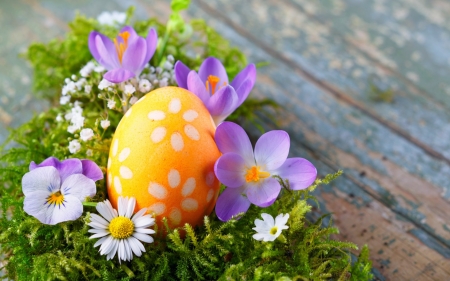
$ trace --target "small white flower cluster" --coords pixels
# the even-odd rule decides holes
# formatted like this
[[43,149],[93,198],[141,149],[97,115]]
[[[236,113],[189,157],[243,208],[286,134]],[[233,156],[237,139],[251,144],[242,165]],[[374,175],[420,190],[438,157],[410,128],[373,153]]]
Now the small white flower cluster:
[[115,11],[111,12],[104,11],[97,17],[97,21],[102,25],[116,26],[120,26],[124,24],[126,19],[126,13],[119,12]]
[[174,58],[172,55],[168,55],[163,67],[149,67],[149,74],[141,74],[140,78],[139,87],[139,92],[146,93],[151,90],[156,88],[169,86],[175,84],[174,65]]

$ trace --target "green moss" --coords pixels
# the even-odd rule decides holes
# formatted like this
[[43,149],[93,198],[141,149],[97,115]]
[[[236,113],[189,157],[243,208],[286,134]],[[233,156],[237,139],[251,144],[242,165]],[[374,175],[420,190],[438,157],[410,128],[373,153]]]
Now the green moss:
[[[279,199],[272,206],[263,209],[252,206],[241,219],[224,222],[219,221],[214,214],[204,218],[204,225],[196,228],[186,225],[178,229],[169,229],[166,225],[167,239],[156,234],[155,243],[146,245],[146,252],[140,257],[120,264],[117,259],[108,261],[93,246],[95,241],[89,239],[87,223],[91,212],[97,212],[93,207],[84,207],[85,214],[76,221],[62,223],[52,226],[43,224],[23,211],[23,195],[21,189],[21,180],[31,161],[40,162],[51,156],[63,159],[71,157],[88,158],[94,161],[105,171],[107,158],[112,135],[123,114],[121,110],[107,110],[105,99],[99,98],[100,91],[94,88],[90,94],[76,93],[72,96],[82,103],[86,117],[86,124],[96,132],[95,140],[86,143],[77,154],[69,154],[68,145],[75,135],[67,133],[67,122],[55,122],[58,116],[62,116],[71,108],[67,105],[57,105],[64,79],[79,71],[92,58],[86,45],[89,32],[94,29],[113,37],[119,31],[115,28],[98,25],[96,20],[77,15],[73,22],[69,23],[70,30],[64,40],[54,40],[47,44],[36,43],[30,46],[26,56],[34,67],[34,87],[36,94],[53,102],[51,109],[34,117],[27,123],[12,131],[8,140],[0,149],[0,181],[2,185],[0,192],[0,257],[6,261],[4,265],[5,278],[20,280],[331,280],[371,280],[371,263],[368,258],[368,250],[365,246],[356,260],[352,264],[350,251],[358,248],[352,243],[333,240],[329,236],[339,231],[333,226],[323,227],[321,218],[314,222],[305,220],[305,214],[312,210],[307,200],[315,199],[308,193],[321,184],[327,184],[341,174],[329,175],[320,180],[307,190],[295,192],[288,190],[289,182],[281,182],[284,187]],[[169,53],[193,69],[197,69],[205,57],[214,56],[222,60],[231,78],[248,63],[243,53],[233,47],[202,20],[194,20],[186,24],[178,14],[190,1],[179,0],[172,3],[174,13],[167,24],[161,24],[155,19],[134,22],[133,26],[139,34],[145,35],[151,26],[164,38],[150,64],[162,67]],[[252,238],[255,219],[260,218],[262,211],[275,216],[281,213],[289,213],[288,229],[275,242],[260,242]],[[249,126],[263,127],[255,112],[265,110],[275,118],[273,109],[278,106],[271,100],[256,100],[248,99],[229,119]],[[97,202],[106,199],[105,181],[97,182],[97,195],[91,200]],[[112,125],[106,130],[100,129],[99,120],[104,118],[106,113]],[[95,72],[90,79],[98,84],[102,76]],[[133,9],[127,11],[130,23]],[[194,51],[198,53],[196,57],[187,56]]]

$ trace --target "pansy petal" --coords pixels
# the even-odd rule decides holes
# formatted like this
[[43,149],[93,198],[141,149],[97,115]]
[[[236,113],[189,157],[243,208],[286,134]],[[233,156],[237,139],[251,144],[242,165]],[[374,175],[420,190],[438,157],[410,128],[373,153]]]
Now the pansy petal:
[[52,214],[51,219],[48,224],[56,224],[65,221],[70,221],[78,219],[82,215],[83,209],[82,203],[74,196],[64,196],[64,200],[63,203],[55,206]]
[[214,169],[216,176],[220,182],[228,187],[232,188],[236,188],[242,186],[245,182],[245,162],[243,158],[239,154],[233,153],[226,153],[217,160],[215,164]]
[[218,147],[221,153],[225,154],[230,152],[240,154],[245,161],[247,166],[254,166],[255,164],[252,145],[246,133],[242,127],[232,122],[222,122],[217,128],[215,134],[215,140]]
[[81,174],[75,174],[68,177],[63,183],[61,187],[61,192],[64,196],[68,196],[68,195],[76,197],[81,202],[85,201],[86,197],[93,197],[96,193],[96,186],[94,181]]
[[99,34],[95,36],[95,43],[98,52],[99,58],[98,62],[107,69],[112,69],[116,68],[120,66],[120,64],[117,57],[117,53],[114,48],[114,52],[109,48],[105,46],[113,44],[110,39],[100,34]]
[[37,164],[33,161],[30,163],[29,168],[30,171],[36,168],[42,167],[51,166],[55,167],[57,170],[61,163],[57,158],[53,157],[49,157],[39,164]]
[[205,84],[201,80],[197,73],[194,71],[190,71],[187,76],[187,81],[186,86],[187,84],[187,89],[201,99],[205,106],[207,106],[208,102],[209,102],[210,96],[205,87]]
[[233,87],[228,85],[219,89],[215,94],[211,96],[207,104],[206,105],[216,124],[216,125],[223,121],[227,117],[238,107],[238,98],[236,93]]
[[243,213],[247,211],[250,206],[250,202],[245,196],[245,190],[244,186],[239,188],[226,188],[219,196],[215,207],[215,211],[218,218],[222,221],[228,221],[234,216],[238,215],[239,213]]
[[209,75],[215,76],[219,78],[219,82],[217,82],[221,85],[224,84],[228,84],[228,76],[222,63],[216,58],[212,57],[208,57],[208,58],[204,60],[199,69],[198,74],[200,78],[203,82],[207,81]]
[[246,192],[248,199],[251,203],[256,205],[260,207],[265,207],[269,206],[269,204],[273,203],[279,194],[281,187],[279,183],[275,178],[269,178],[264,180],[260,180],[258,184],[254,185],[249,185]]
[[255,146],[255,157],[256,163],[264,169],[270,171],[278,168],[286,161],[289,151],[290,144],[290,140],[289,136],[285,131],[279,130],[273,130],[262,135],[258,140]]
[[[175,64],[174,68],[175,78],[177,83],[179,87],[186,89],[188,89],[188,83],[187,85],[188,76],[191,70],[183,63],[181,61],[177,61]],[[206,88],[205,91],[206,93]]]
[[60,174],[61,180],[61,182],[64,182],[67,177],[74,174],[82,174],[83,169],[81,160],[74,158],[72,158],[62,161],[58,168],[56,167]]
[[132,71],[122,68],[117,68],[115,69],[109,70],[103,77],[107,80],[112,83],[120,83],[125,81],[135,76],[135,75]]
[[136,76],[140,74],[139,71],[146,62],[144,62],[146,56],[147,44],[144,38],[139,37],[138,39],[130,42],[123,55],[122,62],[122,67],[136,74]]
[[54,192],[58,191],[60,188],[60,177],[58,172],[56,168],[51,166],[45,167],[40,167],[33,170],[25,174],[22,178],[22,190],[26,197],[31,193],[37,191],[43,191],[47,192],[47,196]]
[[290,190],[299,190],[304,189],[310,186],[315,180],[317,176],[317,170],[312,163],[307,160],[303,158],[288,158],[282,165],[272,173],[278,175],[284,180],[289,180]]
[[49,194],[47,191],[41,190],[38,190],[31,192],[25,197],[24,202],[24,211],[28,214],[36,218],[42,223],[48,224],[47,223],[47,213],[48,205],[46,204]]
[[151,61],[150,60],[153,56],[155,52],[157,45],[158,38],[155,29],[151,28],[149,31],[147,36],[145,40],[146,40],[146,48],[147,46],[146,55],[144,61],[144,66],[147,62]]
[[81,160],[82,166],[82,174],[94,181],[100,180],[103,179],[103,173],[99,167],[96,163],[90,160],[84,159],[85,160]]

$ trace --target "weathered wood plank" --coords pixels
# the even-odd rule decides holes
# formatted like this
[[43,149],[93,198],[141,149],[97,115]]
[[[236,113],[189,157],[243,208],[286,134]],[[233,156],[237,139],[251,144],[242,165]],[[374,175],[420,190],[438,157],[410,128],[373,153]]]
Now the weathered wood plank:
[[[233,41],[234,44],[251,53],[251,59],[255,61],[270,60],[270,67],[259,70],[257,88],[266,96],[273,97],[286,107],[294,116],[290,118],[283,116],[284,128],[288,127],[292,138],[309,147],[324,161],[331,164],[333,168],[348,167],[346,178],[357,184],[359,189],[373,196],[371,200],[378,204],[394,208],[394,213],[388,208],[381,215],[392,214],[387,222],[377,218],[371,209],[362,203],[352,202],[362,213],[367,212],[372,214],[366,218],[372,223],[377,222],[382,226],[409,223],[407,228],[401,227],[398,235],[407,237],[400,248],[406,252],[416,249],[416,245],[404,246],[414,242],[429,250],[417,265],[411,264],[412,268],[429,263],[427,257],[441,270],[441,276],[448,276],[448,272],[443,270],[449,266],[448,260],[443,264],[438,264],[441,259],[449,256],[448,248],[444,243],[449,237],[447,231],[439,233],[441,253],[436,252],[433,247],[420,241],[413,229],[422,229],[423,225],[418,218],[424,218],[422,213],[413,211],[416,205],[420,206],[422,202],[438,200],[442,212],[448,209],[448,202],[442,199],[440,190],[422,178],[421,174],[411,175],[400,166],[382,155],[400,154],[395,156],[403,159],[400,163],[416,158],[426,162],[439,165],[444,169],[448,169],[447,165],[427,156],[419,149],[404,139],[399,137],[362,113],[321,91],[303,80],[300,73],[291,74],[293,70],[283,65],[284,61],[277,61],[267,53],[263,53],[253,44],[222,23],[213,22],[216,28]],[[445,215],[433,222],[428,222],[429,219],[434,220],[436,210],[423,210],[427,215],[427,224],[432,224],[432,232],[446,222]],[[415,197],[415,190],[423,189],[433,193],[427,200]],[[342,214],[338,203],[331,200],[327,203],[328,210],[335,212],[338,216]],[[357,225],[354,233],[345,232],[349,240],[357,240],[356,233],[361,233],[364,229]],[[377,238],[372,249],[376,253],[384,248],[383,242]],[[206,14],[219,19],[219,12],[206,8]],[[397,255],[390,259],[392,264],[402,261],[405,257]],[[346,193],[355,195],[340,184],[335,184]],[[408,177],[408,186],[403,187],[402,177]],[[204,17],[205,13],[198,11],[193,15]],[[367,174],[363,177],[358,176],[363,170]],[[415,201],[401,199],[406,198],[414,197]],[[226,14],[226,10],[221,7],[220,12]],[[432,233],[427,233],[428,237],[435,238]],[[201,6],[205,9],[206,4],[201,1]],[[237,17],[232,17],[234,21],[240,22]],[[378,265],[379,269],[383,264],[382,259]],[[262,31],[252,30],[260,35]],[[388,178],[399,173],[396,178]],[[410,229],[412,233],[404,233]],[[427,188],[422,188],[425,182]],[[418,274],[417,269],[413,274]],[[404,202],[394,202],[400,200]]]
[[[449,143],[442,140],[450,138],[449,116],[445,107],[422,95],[415,88],[396,77],[385,68],[375,64],[360,52],[334,34],[332,29],[318,22],[313,22],[308,16],[285,1],[268,1],[262,6],[259,1],[251,1],[245,4],[246,9],[242,9],[242,5],[232,2],[228,5],[226,1],[216,1],[218,9],[228,16],[233,24],[241,26],[257,39],[260,47],[266,45],[273,49],[282,50],[282,54],[287,60],[300,66],[315,82],[327,87],[337,96],[356,107],[362,110],[398,134],[408,139],[434,157],[450,162],[449,153]],[[393,104],[373,103],[368,96],[372,85],[385,89],[391,88],[396,90],[396,97]],[[252,17],[242,15],[247,9],[252,11]],[[260,29],[266,22],[270,22],[270,26],[266,25],[265,30]],[[434,137],[438,131],[442,139]],[[260,36],[255,34],[265,34]]]

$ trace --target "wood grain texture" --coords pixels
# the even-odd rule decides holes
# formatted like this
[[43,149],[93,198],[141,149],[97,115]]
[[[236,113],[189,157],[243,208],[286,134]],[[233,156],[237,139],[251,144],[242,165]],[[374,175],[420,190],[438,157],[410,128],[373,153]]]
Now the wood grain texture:
[[[319,187],[316,192],[320,203],[320,209],[315,209],[313,216],[331,212],[333,220],[341,230],[338,238],[369,246],[375,267],[374,272],[378,280],[447,280],[450,275],[450,188],[449,184],[450,166],[450,86],[446,79],[450,73],[450,24],[445,20],[450,14],[450,4],[442,0],[399,0],[393,1],[371,0],[330,0],[318,1],[296,0],[235,1],[217,0],[196,0],[186,14],[187,18],[200,17],[247,54],[250,62],[270,62],[268,66],[258,69],[257,83],[252,93],[256,97],[271,97],[282,105],[278,125],[268,120],[266,129],[282,128],[291,135],[291,157],[306,157],[316,165],[321,175],[343,169],[345,174],[330,186]],[[64,23],[72,19],[76,10],[95,18],[101,11],[124,10],[130,5],[135,5],[137,18],[158,17],[163,20],[168,19],[170,1],[84,1],[21,0],[0,2],[0,24],[20,26],[14,33],[11,29],[5,34],[10,40],[0,43],[0,66],[13,65],[18,69],[12,72],[0,67],[0,124],[7,125],[15,126],[27,120],[31,115],[16,114],[13,109],[42,111],[30,94],[29,82],[21,86],[21,73],[30,73],[25,63],[13,56],[18,48],[23,49],[33,41],[45,41],[63,34],[66,29]],[[384,89],[394,89],[393,103],[378,103],[370,100],[369,93],[371,85]],[[0,127],[0,141],[7,135]],[[16,13],[5,13],[12,8]]]

